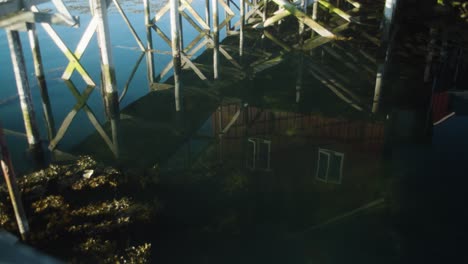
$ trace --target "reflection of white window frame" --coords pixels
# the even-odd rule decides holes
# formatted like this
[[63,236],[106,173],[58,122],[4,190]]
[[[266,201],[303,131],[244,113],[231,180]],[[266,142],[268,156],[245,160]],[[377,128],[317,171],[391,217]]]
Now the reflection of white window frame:
[[[263,139],[257,138],[248,138],[248,142],[252,144],[253,146],[253,151],[252,160],[251,164],[249,164],[249,160],[247,160],[247,168],[252,169],[266,170],[270,170],[271,152],[271,142],[272,141]],[[258,168],[258,166],[257,162],[260,158],[260,151],[259,151],[261,144],[263,144],[267,145],[267,164],[266,168]]]
[[[344,157],[344,153],[342,153],[327,149],[319,148],[318,151],[318,160],[317,164],[316,175],[315,176],[316,180],[324,182],[329,183],[341,184],[342,180],[343,172]],[[339,169],[338,181],[334,180],[329,180],[330,167],[331,159],[340,159],[339,164],[340,162]],[[321,161],[323,155],[327,159],[326,166],[325,175],[318,175],[321,170],[320,165],[321,167]]]

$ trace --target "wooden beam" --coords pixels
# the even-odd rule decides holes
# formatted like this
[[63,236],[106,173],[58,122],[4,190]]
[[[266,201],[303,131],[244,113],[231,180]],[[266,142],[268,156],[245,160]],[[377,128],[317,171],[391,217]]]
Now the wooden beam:
[[[332,38],[317,36],[319,37],[312,38],[306,41],[305,42],[302,48],[305,50],[310,50],[314,49],[331,41],[335,39],[332,39]],[[346,23],[344,24],[339,26],[332,30],[333,33],[336,34],[348,29],[350,23]]]
[[119,157],[119,140],[118,136],[119,118],[119,107],[118,92],[117,88],[115,70],[113,61],[111,44],[107,14],[107,5],[106,0],[92,0],[90,3],[93,16],[97,18],[97,38],[100,51],[102,82],[102,88],[106,113],[111,125],[114,156]]
[[9,194],[12,205],[17,223],[19,231],[23,240],[26,240],[26,237],[29,231],[29,226],[23,206],[21,198],[21,194],[17,184],[16,176],[13,167],[12,163],[8,149],[1,124],[0,125],[0,133],[1,165],[5,181]]
[[336,7],[329,2],[322,0],[318,0],[319,3],[326,8],[332,12],[336,14],[344,19],[349,22],[351,22],[351,15],[348,14],[342,10]]
[[271,0],[274,2],[281,8],[283,8],[289,12],[293,15],[300,21],[309,27],[320,35],[324,37],[333,38],[335,37],[335,35],[327,29],[321,25],[319,24],[310,17],[303,12],[299,10],[296,6],[291,3],[290,3],[285,0]]
[[18,93],[26,132],[29,146],[33,149],[37,149],[40,144],[39,132],[36,121],[35,113],[33,105],[26,67],[20,37],[18,31],[6,31],[14,73]]

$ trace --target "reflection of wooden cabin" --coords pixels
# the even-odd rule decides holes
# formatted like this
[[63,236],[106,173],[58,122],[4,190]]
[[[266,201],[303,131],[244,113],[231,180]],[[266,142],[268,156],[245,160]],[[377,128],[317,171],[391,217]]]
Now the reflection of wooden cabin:
[[380,157],[384,141],[384,124],[380,121],[354,120],[327,117],[312,113],[298,113],[264,110],[254,107],[243,107],[239,104],[222,105],[212,116],[214,134],[221,134],[221,155],[224,163],[229,163],[234,166],[256,171],[251,177],[257,177],[260,192],[285,194],[284,206],[288,208],[299,206],[295,212],[305,212],[301,206],[312,206],[318,199],[330,206],[321,206],[314,209],[315,220],[320,221],[355,208],[376,198],[377,183],[381,174]]

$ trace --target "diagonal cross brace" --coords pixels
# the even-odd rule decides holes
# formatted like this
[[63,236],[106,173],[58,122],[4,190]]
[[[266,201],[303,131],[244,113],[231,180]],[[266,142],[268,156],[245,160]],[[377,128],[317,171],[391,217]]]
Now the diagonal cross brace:
[[[97,19],[93,16],[81,38],[74,53],[77,59],[81,59],[93,36],[96,31],[97,27]],[[109,7],[112,1],[117,8],[120,14],[126,23],[135,39],[141,51],[145,51],[145,48],[141,40],[132,26],[117,0],[107,0],[107,7]],[[69,80],[76,68],[73,63],[69,63],[61,78],[65,80]]]

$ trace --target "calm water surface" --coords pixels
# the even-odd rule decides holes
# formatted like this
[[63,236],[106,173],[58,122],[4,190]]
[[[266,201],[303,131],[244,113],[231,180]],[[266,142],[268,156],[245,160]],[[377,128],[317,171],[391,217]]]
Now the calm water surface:
[[[147,232],[153,244],[153,259],[155,263],[461,263],[468,260],[464,251],[467,240],[466,211],[467,117],[459,115],[431,129],[427,129],[427,101],[414,106],[391,100],[385,102],[385,114],[374,116],[369,113],[373,90],[373,77],[347,68],[332,56],[312,55],[313,60],[302,65],[304,72],[301,90],[297,90],[297,72],[303,60],[296,54],[285,54],[277,66],[242,81],[226,78],[234,85],[213,95],[186,88],[183,113],[175,113],[172,90],[150,92],[144,61],[139,68],[122,103],[122,145],[120,165],[126,169],[161,167],[161,183],[155,194],[165,206]],[[74,97],[60,78],[67,61],[40,27],[39,33],[53,113],[58,126],[75,103]],[[97,134],[84,113],[80,111],[58,149],[76,154],[91,154],[107,162],[113,162],[112,154]],[[140,55],[137,46],[117,12],[110,12],[112,47],[116,65],[118,86],[121,91]],[[335,72],[340,73],[363,100],[364,112],[349,105],[324,86],[309,69],[318,65],[324,69],[332,65]],[[2,65],[0,99],[17,94],[4,32],[0,30],[0,58]],[[393,86],[421,85],[419,79],[407,81],[423,71],[423,66],[416,69],[398,56],[392,63],[390,78]],[[5,128],[16,131],[24,131],[18,100],[0,106],[0,118]],[[9,134],[8,139],[17,168],[27,167],[26,140]],[[82,62],[95,81],[99,79],[100,69],[96,41],[92,40]],[[27,40],[22,34],[37,118],[41,120],[40,97],[33,75]],[[142,12],[133,4],[128,4],[130,18],[141,38],[145,36]],[[55,28],[72,49],[84,30],[83,25],[80,29]],[[101,121],[105,121],[100,92],[96,89],[90,98],[89,105]],[[156,55],[156,72],[160,72],[171,59],[166,55]],[[90,19],[89,14],[77,10],[84,26]],[[80,91],[84,90],[84,84],[77,75],[72,78]],[[160,38],[154,44],[158,49],[170,50]],[[185,85],[200,84],[187,76]],[[41,122],[41,137],[46,137],[45,125]],[[204,1],[195,1],[197,10],[201,10]],[[186,31],[186,44],[195,33]],[[397,48],[403,46],[403,39],[397,39]],[[168,25],[164,23],[160,26],[168,33]]]

